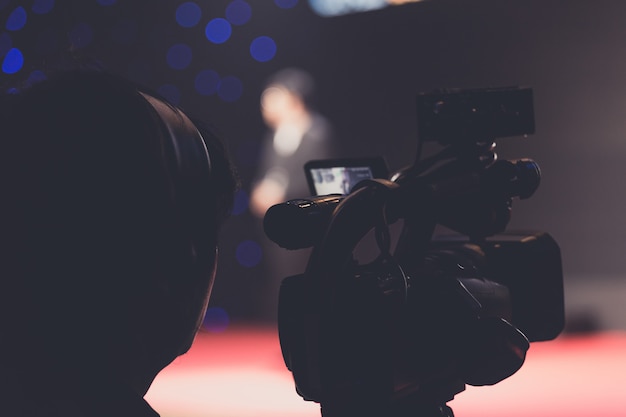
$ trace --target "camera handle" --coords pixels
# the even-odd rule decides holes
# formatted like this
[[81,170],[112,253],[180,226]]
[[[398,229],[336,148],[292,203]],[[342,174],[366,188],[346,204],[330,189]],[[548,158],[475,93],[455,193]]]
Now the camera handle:
[[[305,313],[304,322],[305,334],[303,338],[306,354],[302,361],[302,372],[294,372],[299,392],[304,398],[320,402],[323,417],[377,416],[394,417],[452,417],[454,412],[445,404],[466,388],[465,384],[451,374],[436,383],[430,382],[413,392],[397,394],[389,391],[389,377],[386,382],[368,381],[369,387],[344,386],[342,370],[337,370],[343,363],[344,357],[335,351],[334,341],[344,335],[335,333],[337,329],[332,330],[337,317],[334,306],[341,305],[338,288],[342,285],[344,267],[352,261],[352,251],[365,234],[381,220],[381,211],[386,222],[392,223],[398,219],[415,216],[428,219],[427,223],[433,223],[432,190],[422,183],[402,186],[388,180],[369,180],[363,182],[336,208],[321,243],[315,246],[305,273],[304,291],[312,308]],[[431,233],[420,234],[414,237],[427,243]],[[408,200],[415,204],[405,204]]]

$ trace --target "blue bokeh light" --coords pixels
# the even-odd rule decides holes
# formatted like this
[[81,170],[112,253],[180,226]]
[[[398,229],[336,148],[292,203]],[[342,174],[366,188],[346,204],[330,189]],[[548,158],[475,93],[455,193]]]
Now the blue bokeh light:
[[0,34],[0,57],[2,57],[12,48],[13,44],[11,36],[8,33],[4,32]]
[[176,44],[169,48],[167,55],[167,63],[171,68],[179,70],[187,68],[191,64],[192,56],[192,50],[188,45],[184,44]]
[[16,73],[22,69],[24,62],[24,57],[21,51],[17,48],[11,48],[6,54],[3,61],[2,67],[2,71],[7,74],[12,74]]
[[31,72],[26,82],[28,85],[32,85],[47,79],[47,76],[43,71],[37,70]]
[[226,19],[220,18],[215,18],[210,21],[206,26],[205,31],[205,35],[208,40],[216,44],[221,44],[227,41],[230,37],[232,33],[232,28],[230,23]]
[[8,31],[17,31],[21,29],[25,26],[27,19],[27,12],[23,7],[19,6],[12,11],[7,20],[5,26]]
[[250,46],[250,53],[254,59],[260,62],[265,62],[269,61],[274,58],[277,50],[277,46],[273,39],[267,36],[260,36],[253,40]]
[[239,190],[235,193],[232,212],[233,215],[239,215],[247,211],[249,204],[249,197],[247,193],[243,190]]
[[298,4],[298,0],[274,0],[275,4],[279,7],[283,9],[289,9],[294,7]]
[[244,240],[237,246],[236,251],[236,258],[240,265],[250,268],[258,265],[262,258],[262,251],[260,246],[257,242],[250,240]]
[[206,96],[215,94],[218,90],[220,83],[220,76],[216,71],[212,70],[201,70],[197,75],[194,82],[195,88],[198,93]]
[[97,0],[97,3],[101,5],[102,6],[109,6],[113,5],[117,3],[117,0]]
[[87,46],[92,42],[93,38],[93,31],[90,25],[86,23],[79,23],[70,31],[69,36],[72,46],[77,49],[81,49]]
[[223,308],[217,307],[212,307],[207,309],[205,316],[203,321],[202,328],[210,332],[215,333],[220,333],[226,330],[230,323],[230,319],[228,314]]
[[176,86],[172,84],[165,84],[160,86],[157,90],[159,94],[172,104],[175,105],[179,105],[182,95],[180,89]]
[[236,77],[232,76],[228,76],[223,78],[220,82],[218,89],[218,95],[223,101],[228,102],[234,102],[238,100],[242,95],[243,91],[243,85],[241,81]]
[[36,14],[47,14],[53,9],[55,2],[54,0],[35,0],[32,7],[32,11]]
[[225,14],[228,21],[232,24],[238,26],[246,24],[251,18],[252,14],[252,8],[246,1],[242,0],[234,0],[227,6]]
[[192,27],[198,24],[201,18],[202,14],[202,10],[196,3],[192,2],[185,2],[178,6],[176,13],[176,20],[179,25],[183,27],[188,28]]

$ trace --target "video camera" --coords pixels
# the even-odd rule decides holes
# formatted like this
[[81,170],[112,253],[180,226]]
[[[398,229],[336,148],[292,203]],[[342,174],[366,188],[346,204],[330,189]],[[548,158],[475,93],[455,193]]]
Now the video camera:
[[[560,251],[554,239],[545,232],[503,233],[509,222],[513,198],[529,198],[541,182],[539,166],[531,159],[499,160],[495,152],[494,138],[534,133],[532,89],[514,87],[498,89],[450,90],[418,95],[417,106],[419,142],[417,162],[387,178],[381,159],[313,161],[306,168],[310,185],[332,193],[290,201],[270,207],[264,219],[265,232],[276,244],[288,249],[313,247],[305,273],[283,279],[279,300],[279,336],[285,363],[293,374],[297,391],[304,399],[320,403],[323,417],[376,416],[453,416],[452,409],[445,404],[469,385],[492,385],[515,373],[522,366],[530,342],[554,339],[564,326],[563,286]],[[356,259],[353,251],[368,232],[374,236],[378,254],[375,259],[362,265]],[[444,148],[426,158],[420,158],[423,141],[436,142]],[[402,227],[394,249],[389,226],[399,221]],[[443,227],[452,234],[435,233]]]

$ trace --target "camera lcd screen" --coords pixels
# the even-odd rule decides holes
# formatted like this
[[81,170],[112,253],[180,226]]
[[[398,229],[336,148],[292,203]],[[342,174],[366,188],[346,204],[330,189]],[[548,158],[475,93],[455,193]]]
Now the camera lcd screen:
[[386,164],[383,158],[379,157],[373,158],[344,159],[326,160],[321,160],[311,161],[305,164],[305,172],[309,186],[312,195],[343,194],[349,194],[355,185],[361,181],[366,179],[379,178],[386,178],[388,174]]

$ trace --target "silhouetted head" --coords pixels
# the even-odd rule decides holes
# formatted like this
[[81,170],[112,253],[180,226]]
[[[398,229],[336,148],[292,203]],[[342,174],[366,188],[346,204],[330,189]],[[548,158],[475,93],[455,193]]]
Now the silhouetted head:
[[73,71],[57,75],[14,96],[4,97],[0,128],[0,282],[2,287],[0,305],[1,361],[9,360],[6,355],[29,354],[39,363],[67,369],[74,375],[123,381],[142,394],[158,371],[189,348],[205,311],[214,278],[218,232],[231,206],[235,183],[230,165],[221,142],[206,129],[201,129],[176,108],[124,80],[99,72]]

